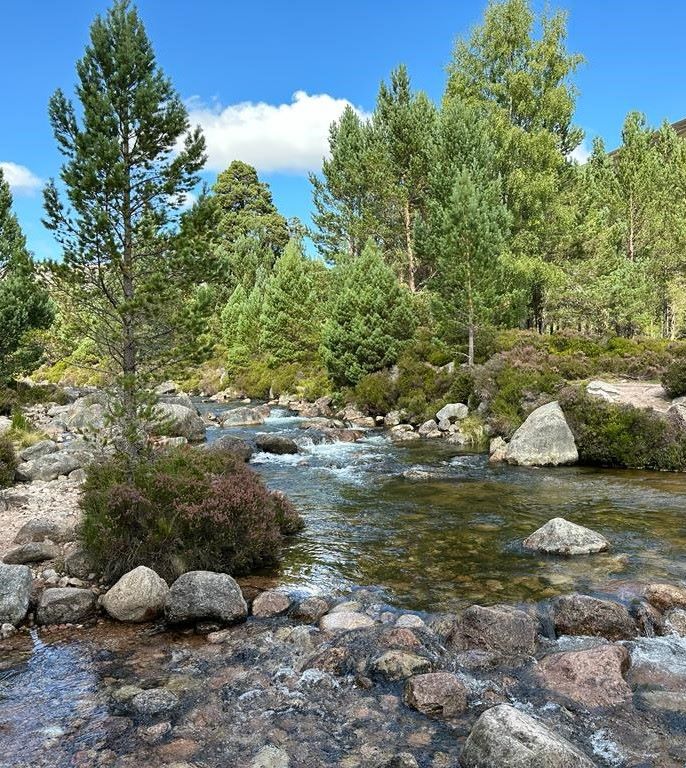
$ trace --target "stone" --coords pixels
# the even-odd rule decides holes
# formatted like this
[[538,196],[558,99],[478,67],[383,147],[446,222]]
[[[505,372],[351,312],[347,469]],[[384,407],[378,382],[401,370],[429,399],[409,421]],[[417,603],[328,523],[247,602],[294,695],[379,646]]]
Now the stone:
[[0,415],[0,437],[12,429],[12,423],[11,419],[3,415]]
[[402,414],[399,410],[394,410],[385,415],[384,420],[384,427],[391,428],[397,426],[401,423],[402,418]]
[[331,631],[346,631],[364,629],[374,626],[375,622],[372,618],[362,613],[349,611],[339,611],[324,615],[320,620],[319,625],[322,630]]
[[645,592],[645,599],[652,605],[662,612],[673,608],[686,608],[686,587],[679,585],[660,583],[655,583],[646,587]]
[[42,541],[32,541],[20,545],[7,552],[2,561],[7,564],[21,564],[41,562],[54,559],[59,556],[60,552],[58,548],[53,543]]
[[371,664],[371,669],[375,672],[390,680],[402,680],[414,675],[425,673],[431,671],[431,663],[428,659],[406,651],[398,650],[389,650],[373,660]]
[[429,436],[432,432],[438,431],[438,423],[432,419],[427,421],[420,425],[417,431],[419,435],[425,437]]
[[246,440],[230,435],[222,435],[211,443],[207,444],[206,448],[209,450],[228,451],[236,454],[247,463],[250,460],[254,452],[252,447]]
[[550,729],[543,723],[507,704],[502,704],[485,711],[476,722],[466,741],[460,757],[460,765],[464,768],[595,768],[594,763],[573,745]]
[[26,462],[35,459],[54,453],[59,450],[58,444],[52,440],[42,440],[22,450],[19,455],[22,461]]
[[511,464],[523,466],[555,466],[573,464],[578,461],[578,453],[574,438],[558,402],[554,401],[538,408],[532,412],[514,434],[507,447],[506,454],[506,461]]
[[8,565],[0,564],[0,624],[8,623],[16,626],[22,622],[28,611],[32,585],[32,576],[30,568],[25,565]]
[[411,424],[401,424],[394,427],[390,430],[390,437],[393,442],[407,442],[419,440],[421,439],[421,435],[417,432],[414,429]]
[[133,696],[130,701],[132,709],[140,714],[148,717],[170,712],[178,706],[178,698],[173,692],[163,688],[154,688],[141,691]]
[[263,747],[253,760],[251,764],[251,768],[289,768],[290,764],[290,760],[288,754],[283,750],[274,746],[268,745]]
[[637,632],[635,624],[628,611],[622,604],[578,594],[560,596],[555,602],[553,609],[553,622],[558,635],[584,635],[604,637],[609,640],[617,640],[630,639],[636,636]]
[[664,617],[664,627],[667,632],[678,635],[682,637],[686,637],[686,610],[679,608],[668,611]]
[[412,708],[428,716],[449,718],[464,712],[467,706],[467,690],[465,686],[455,674],[448,672],[435,672],[416,675],[406,681],[403,697],[406,704]]
[[642,691],[637,699],[642,707],[664,713],[673,714],[682,716],[686,715],[686,692],[680,691]]
[[70,405],[66,415],[65,425],[69,430],[89,434],[96,434],[102,432],[105,427],[105,413],[106,396],[102,393],[93,393],[80,398],[75,401]]
[[191,442],[199,442],[205,439],[206,429],[204,421],[195,409],[183,404],[170,402],[159,402],[154,406],[155,429],[161,434],[168,437],[182,437]]
[[269,406],[258,406],[256,407],[239,407],[228,411],[223,414],[221,420],[222,427],[260,425],[264,423],[270,412]]
[[13,624],[9,623],[0,623],[0,640],[4,640],[8,639],[16,633],[16,628]]
[[294,619],[310,624],[317,623],[329,610],[329,604],[324,598],[316,596],[311,596],[299,602],[292,611],[291,614]]
[[173,381],[170,380],[163,382],[155,387],[154,392],[157,396],[170,395],[176,394],[177,390],[177,385]]
[[508,657],[513,656],[526,656],[534,654],[536,643],[536,624],[526,612],[507,606],[485,606],[473,605],[464,611],[449,638],[449,643],[455,650],[465,650],[476,649]]
[[286,613],[291,606],[292,602],[291,598],[285,593],[274,590],[269,590],[262,593],[256,597],[252,604],[252,615],[259,618],[268,618],[278,616]]
[[494,463],[504,462],[507,458],[507,444],[502,436],[496,436],[490,441],[489,452],[489,462]]
[[435,417],[438,422],[445,420],[450,421],[448,422],[460,421],[464,419],[468,416],[468,408],[465,404],[459,403],[452,404],[447,404],[437,412]]
[[419,765],[415,757],[409,753],[405,752],[401,752],[394,755],[383,763],[379,768],[419,768]]
[[258,435],[256,439],[256,447],[261,451],[278,455],[295,454],[299,452],[296,442],[292,439],[284,436],[267,433]]
[[632,694],[631,689],[624,679],[623,674],[629,667],[630,659],[628,651],[622,645],[601,645],[590,649],[549,654],[539,662],[538,670],[545,686],[585,708],[590,709],[617,706],[631,699]]
[[239,586],[232,577],[227,574],[204,571],[193,571],[182,574],[170,587],[165,611],[169,623],[185,623],[198,620],[215,619],[225,623],[231,623],[243,620],[247,617],[247,607]]
[[95,614],[96,604],[96,596],[88,589],[72,587],[59,587],[46,589],[41,596],[38,606],[36,616],[37,622],[44,625],[74,623],[79,623],[90,618]]
[[76,547],[66,555],[64,562],[64,569],[69,576],[82,579],[87,579],[94,570],[92,561],[86,552],[80,547]]
[[426,624],[422,618],[413,614],[402,614],[395,622],[395,626],[399,628],[426,628]]
[[123,575],[118,581],[101,599],[101,604],[107,613],[114,619],[124,622],[142,622],[154,620],[163,613],[169,591],[168,584],[153,570],[144,566],[140,566]]
[[61,450],[19,464],[16,471],[18,478],[23,481],[49,481],[54,480],[63,475],[68,475],[75,470],[81,468],[84,464],[84,456],[68,450]]
[[550,520],[523,541],[523,546],[528,549],[550,554],[569,555],[582,555],[600,552],[608,549],[609,543],[603,536],[588,528],[572,523],[561,517],[557,517]]
[[61,526],[54,521],[37,518],[33,518],[23,525],[15,537],[14,543],[19,544],[24,544],[32,542],[41,542],[48,540],[57,543],[69,541],[73,541],[75,533],[73,529]]

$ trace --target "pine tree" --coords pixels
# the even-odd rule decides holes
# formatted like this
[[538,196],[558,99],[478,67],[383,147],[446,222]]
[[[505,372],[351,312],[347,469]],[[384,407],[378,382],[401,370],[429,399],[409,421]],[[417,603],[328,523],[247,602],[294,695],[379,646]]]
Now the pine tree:
[[412,335],[415,326],[410,295],[398,281],[392,269],[384,260],[379,250],[372,242],[368,242],[359,257],[338,267],[339,274],[334,276],[336,289],[328,310],[323,332],[322,356],[333,381],[339,385],[354,385],[365,375],[392,365],[396,362],[404,344]]
[[39,344],[30,338],[30,331],[48,328],[53,321],[54,313],[47,291],[37,282],[34,263],[27,249],[25,237],[13,211],[11,191],[0,167],[0,384],[6,384],[17,374],[30,372],[39,362],[42,350]]
[[260,345],[271,364],[276,364],[311,361],[316,357],[321,338],[321,329],[325,299],[320,290],[321,283],[316,273],[324,268],[320,263],[309,260],[303,253],[300,244],[292,239],[276,263],[274,270],[266,282],[262,307]]
[[90,42],[77,66],[79,113],[59,89],[50,100],[49,115],[59,150],[66,157],[61,173],[69,205],[65,207],[53,180],[44,191],[46,225],[55,232],[63,250],[63,262],[53,265],[57,289],[71,296],[84,313],[83,332],[93,337],[101,354],[107,359],[118,382],[120,399],[119,418],[126,452],[134,458],[141,448],[140,390],[143,377],[161,363],[173,346],[175,298],[169,292],[180,280],[171,254],[169,231],[186,196],[198,181],[197,173],[204,163],[204,140],[199,128],[190,131],[185,105],[155,61],[155,55],[137,11],[125,0],[117,0],[104,17],[97,17],[90,29]]

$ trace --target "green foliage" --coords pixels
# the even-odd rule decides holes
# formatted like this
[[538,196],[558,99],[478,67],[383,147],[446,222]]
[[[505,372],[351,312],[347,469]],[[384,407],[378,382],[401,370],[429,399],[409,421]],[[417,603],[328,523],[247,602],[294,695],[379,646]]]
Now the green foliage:
[[83,543],[97,568],[111,581],[137,565],[148,565],[170,581],[186,570],[214,570],[240,575],[277,562],[284,537],[302,528],[302,521],[288,501],[281,495],[267,490],[258,476],[233,453],[184,447],[155,454],[150,460],[132,465],[116,458],[89,468],[80,502],[83,513]]
[[348,398],[365,412],[374,415],[384,415],[396,407],[398,395],[397,384],[392,374],[387,371],[377,371],[363,376],[349,394]]
[[669,397],[674,398],[686,395],[686,357],[682,357],[671,364],[664,373],[661,380],[663,386]]
[[339,267],[339,273],[334,278],[334,291],[323,333],[322,353],[325,364],[334,382],[339,385],[355,385],[364,375],[387,367],[395,363],[405,342],[410,339],[414,326],[414,321],[410,296],[398,282],[393,272],[385,263],[378,249],[370,241],[365,247],[360,257]]
[[10,486],[14,483],[15,470],[18,464],[15,453],[14,447],[12,441],[6,436],[0,436],[0,488],[5,488]]
[[637,409],[627,405],[616,405],[590,396],[578,389],[568,388],[560,394],[560,404],[575,437],[581,463],[609,467],[677,471],[684,471],[686,467],[686,431],[678,417],[666,416],[647,409]]
[[297,394],[308,400],[314,400],[333,391],[333,385],[326,372],[316,362],[304,365],[295,363],[273,366],[261,359],[253,359],[243,368],[237,371],[233,380],[235,387],[250,397],[264,399],[284,393]]

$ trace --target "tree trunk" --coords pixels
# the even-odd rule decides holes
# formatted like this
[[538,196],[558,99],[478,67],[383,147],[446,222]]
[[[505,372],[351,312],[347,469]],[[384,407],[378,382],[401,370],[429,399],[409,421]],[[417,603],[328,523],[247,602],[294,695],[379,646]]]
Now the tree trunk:
[[416,268],[412,240],[411,215],[409,201],[406,200],[404,206],[404,219],[408,268],[408,286],[411,292],[416,292],[416,287],[415,274]]
[[468,261],[467,278],[468,314],[468,366],[471,368],[474,364],[474,337],[475,333],[474,322],[474,308],[472,287],[471,272]]

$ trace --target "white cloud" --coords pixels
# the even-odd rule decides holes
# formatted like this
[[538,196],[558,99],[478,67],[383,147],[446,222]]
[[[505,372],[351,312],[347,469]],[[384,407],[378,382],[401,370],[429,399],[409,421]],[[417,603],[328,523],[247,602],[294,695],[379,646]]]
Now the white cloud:
[[0,168],[2,169],[5,179],[14,193],[25,194],[30,194],[34,192],[43,185],[43,181],[25,166],[10,162],[0,162]]
[[584,140],[581,144],[574,149],[569,155],[570,159],[577,163],[577,164],[582,165],[586,163],[590,157],[591,151]]
[[224,107],[210,107],[192,99],[188,114],[192,125],[201,124],[206,140],[208,151],[208,168],[218,171],[223,170],[234,160],[239,159],[254,166],[260,172],[288,172],[301,174],[320,169],[322,159],[328,152],[328,132],[331,123],[339,118],[349,101],[324,94],[310,94],[297,90],[290,103],[276,104],[244,102]]

